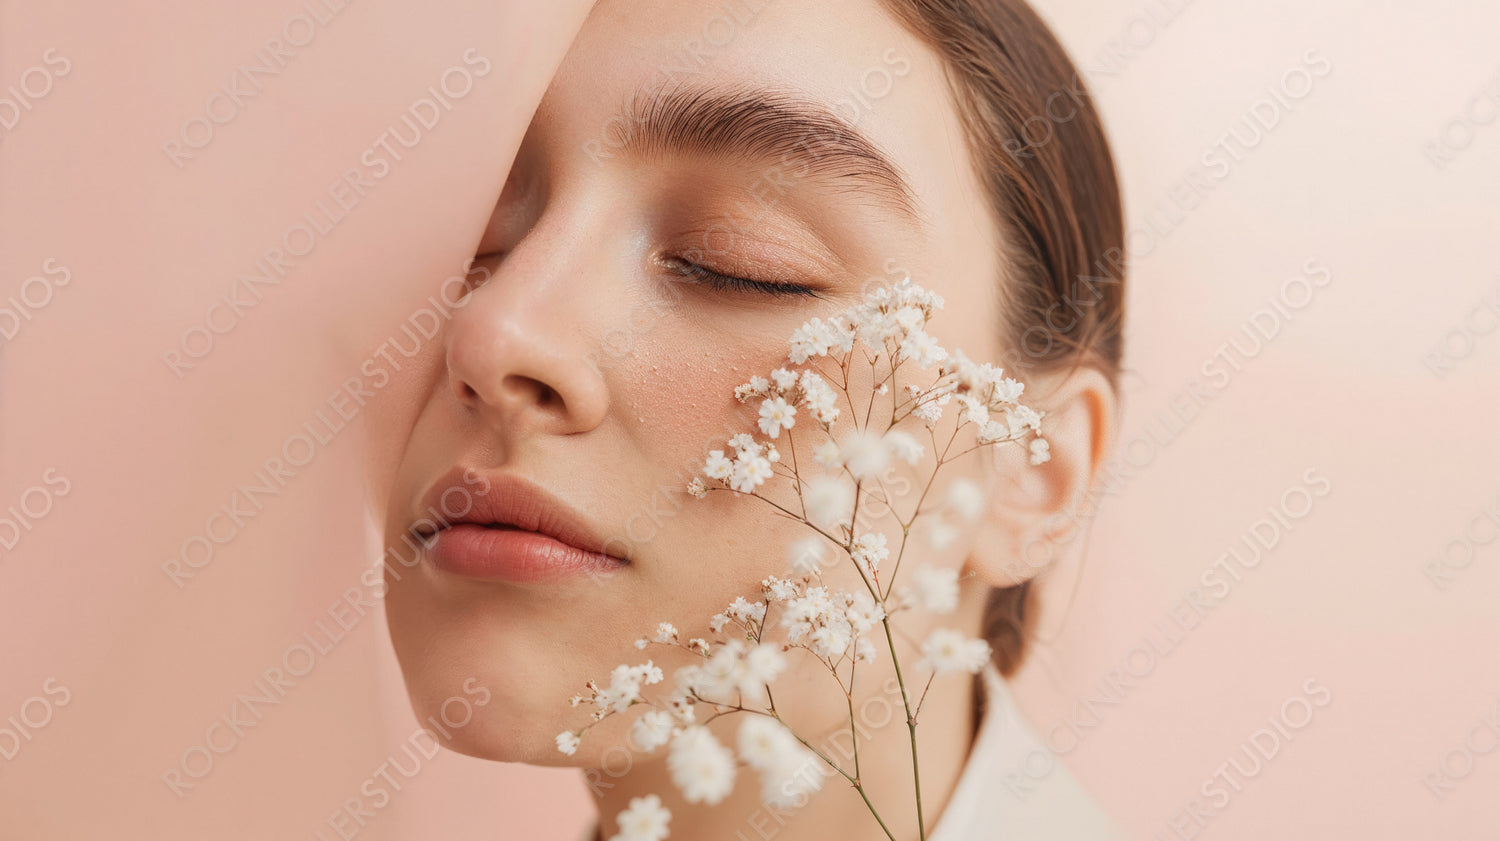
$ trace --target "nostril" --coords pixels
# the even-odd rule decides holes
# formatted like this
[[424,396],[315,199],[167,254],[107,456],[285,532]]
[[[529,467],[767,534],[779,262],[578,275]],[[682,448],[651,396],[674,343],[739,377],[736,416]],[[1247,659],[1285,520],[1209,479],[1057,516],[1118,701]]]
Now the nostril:
[[538,404],[544,406],[553,406],[561,403],[561,395],[554,389],[548,385],[543,383],[538,383]]
[[561,393],[547,383],[531,377],[512,373],[504,379],[500,391],[510,401],[515,401],[520,404],[527,404],[532,406],[551,409],[563,405],[563,399]]

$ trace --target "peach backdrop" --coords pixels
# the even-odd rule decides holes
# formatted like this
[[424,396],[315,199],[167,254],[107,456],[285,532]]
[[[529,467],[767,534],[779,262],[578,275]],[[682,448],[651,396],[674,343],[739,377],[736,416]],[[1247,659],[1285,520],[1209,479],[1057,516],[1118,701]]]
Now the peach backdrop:
[[[330,417],[325,399],[421,300],[410,281],[457,271],[399,247],[405,241],[460,243],[468,233],[448,223],[493,200],[530,111],[587,8],[587,3],[400,2],[28,4],[0,2],[0,635],[0,838],[312,838],[414,729],[378,610],[362,607],[360,574],[378,554],[361,508],[359,416],[337,425],[254,516],[206,521],[304,426]],[[1060,570],[1041,649],[1016,685],[1025,710],[1135,838],[1476,838],[1500,825],[1500,670],[1494,666],[1500,635],[1500,451],[1495,414],[1500,407],[1500,65],[1495,4],[1086,2],[1040,2],[1080,62],[1102,106],[1123,172],[1132,245],[1126,415],[1119,458],[1081,568]],[[440,752],[356,838],[569,838],[587,817],[589,798],[575,774],[502,766]],[[494,67],[263,299],[233,314],[209,308],[301,219],[388,126],[471,47]],[[1208,818],[1188,812],[1206,779],[1275,718],[1292,728],[1272,759]],[[305,669],[253,725],[205,731],[302,643]],[[255,95],[234,104],[211,99],[276,36],[284,52]],[[1260,563],[1227,579],[1217,559],[1259,535]],[[1108,675],[1127,675],[1123,701],[1078,713]],[[196,334],[188,367],[162,361],[206,317],[224,332]],[[162,569],[196,535],[199,539],[190,578]],[[1249,324],[1270,337],[1246,353],[1224,346]],[[1031,769],[1021,768],[1001,797],[1023,797]],[[1204,608],[1205,573],[1222,595]]]

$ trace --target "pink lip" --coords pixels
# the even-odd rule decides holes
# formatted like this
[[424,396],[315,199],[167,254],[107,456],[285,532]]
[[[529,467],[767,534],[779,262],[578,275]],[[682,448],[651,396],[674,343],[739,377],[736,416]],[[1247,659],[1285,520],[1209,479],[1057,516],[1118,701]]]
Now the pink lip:
[[576,510],[537,485],[514,476],[481,474],[476,471],[455,469],[429,493],[430,511],[443,510],[443,526],[428,537],[427,558],[439,569],[459,576],[519,584],[549,583],[617,571],[629,561],[608,552],[613,544],[623,551],[623,541],[608,539]]
[[469,523],[460,523],[437,532],[429,556],[436,567],[461,576],[521,583],[538,583],[563,580],[579,574],[596,574],[618,567],[621,562],[608,556],[588,552],[541,533],[510,528],[495,528]]

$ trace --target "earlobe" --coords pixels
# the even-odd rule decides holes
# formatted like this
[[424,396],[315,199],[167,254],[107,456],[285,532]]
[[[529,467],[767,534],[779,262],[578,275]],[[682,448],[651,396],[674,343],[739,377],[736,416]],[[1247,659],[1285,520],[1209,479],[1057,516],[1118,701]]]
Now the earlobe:
[[1117,398],[1104,375],[1095,369],[1080,367],[1053,383],[1043,379],[1034,406],[1045,413],[1041,435],[1050,442],[1050,460],[1032,466],[1025,443],[1009,443],[992,446],[985,463],[989,499],[965,568],[991,587],[1011,587],[1036,577],[1052,566],[1067,548],[1078,542],[1094,513],[1090,508],[1091,488],[1113,442]]

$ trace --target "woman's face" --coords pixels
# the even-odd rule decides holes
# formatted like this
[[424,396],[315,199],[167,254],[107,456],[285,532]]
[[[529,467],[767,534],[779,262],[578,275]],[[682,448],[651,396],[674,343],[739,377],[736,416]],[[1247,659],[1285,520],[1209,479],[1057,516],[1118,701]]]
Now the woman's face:
[[[419,718],[439,717],[448,698],[490,699],[450,741],[457,750],[506,761],[590,764],[631,719],[618,716],[569,759],[555,751],[554,734],[586,724],[588,711],[565,702],[620,663],[683,664],[664,648],[638,652],[632,642],[669,620],[687,636],[707,636],[706,620],[740,595],[757,596],[762,578],[787,571],[785,544],[806,532],[758,501],[723,492],[695,500],[682,490],[707,455],[736,432],[753,431],[757,407],[736,402],[733,387],[787,363],[788,337],[806,319],[839,313],[871,288],[910,276],[948,301],[929,328],[944,344],[980,361],[997,357],[993,220],[979,192],[941,66],[925,47],[870,0],[836,0],[815,4],[738,0],[712,5],[675,0],[598,3],[542,101],[475,255],[491,273],[393,387],[402,392],[379,432],[399,453],[386,477],[387,610],[394,643]],[[413,533],[431,529],[432,511],[461,515],[482,490],[539,488],[548,498],[517,495],[503,514],[573,527],[572,541],[627,560],[603,562],[542,550],[540,560],[517,549],[530,538],[470,525],[415,551]],[[783,709],[801,706],[811,726],[836,722],[845,702],[826,710],[814,698],[832,686],[809,656],[777,684]],[[958,567],[966,553],[962,539],[939,554],[917,540],[905,560]],[[885,478],[904,517],[915,503],[915,474],[892,470]],[[803,423],[792,440],[805,462],[823,434]],[[896,521],[873,505],[860,522],[900,538]],[[847,562],[827,575],[843,587],[859,588]],[[757,283],[713,283],[691,266]],[[485,540],[498,540],[499,566],[485,566]],[[785,499],[785,483],[774,480],[761,491]],[[868,375],[855,381],[856,399],[870,396]],[[945,479],[979,468],[945,467]],[[919,616],[907,628],[920,639]]]

